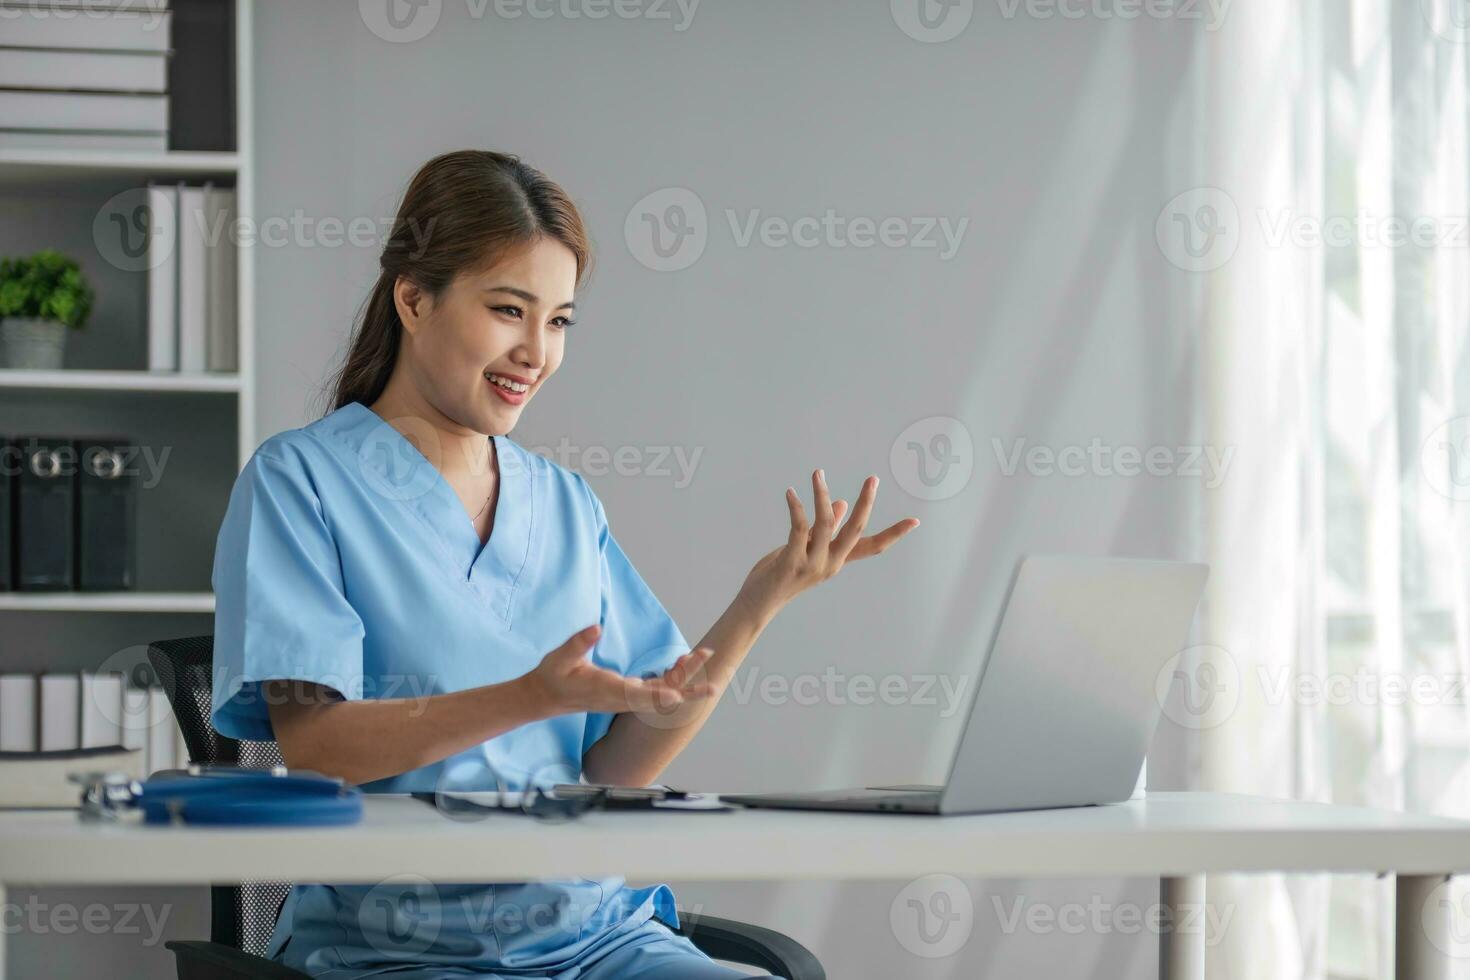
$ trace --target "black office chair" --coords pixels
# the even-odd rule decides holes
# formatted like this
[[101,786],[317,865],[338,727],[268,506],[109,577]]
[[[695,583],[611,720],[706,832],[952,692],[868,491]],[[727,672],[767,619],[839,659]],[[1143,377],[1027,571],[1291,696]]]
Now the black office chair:
[[[236,885],[211,887],[211,941],[170,941],[165,945],[176,954],[179,980],[301,980],[308,976],[263,957],[291,882],[249,881]],[[166,692],[183,733],[192,763],[268,768],[284,763],[275,741],[240,741],[221,735],[211,725],[213,637],[208,635],[157,641],[149,645],[148,658]],[[678,931],[712,959],[748,965],[791,980],[825,980],[825,970],[811,952],[790,937],[770,929],[706,915],[682,916]]]

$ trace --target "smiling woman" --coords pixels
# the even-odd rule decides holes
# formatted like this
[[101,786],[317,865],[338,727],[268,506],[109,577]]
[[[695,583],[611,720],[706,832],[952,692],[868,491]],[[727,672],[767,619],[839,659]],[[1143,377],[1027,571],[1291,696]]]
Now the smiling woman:
[[[830,500],[820,470],[812,475],[817,520],[809,525],[794,489],[786,491],[791,527],[786,543],[760,558],[732,603],[694,651],[612,535],[602,504],[583,477],[514,443],[506,434],[562,361],[589,252],[580,216],[560,187],[512,156],[466,150],[434,159],[412,180],[382,258],[382,268],[338,379],[334,407],[323,419],[266,439],[246,465],[234,488],[216,549],[215,727],[232,738],[277,740],[287,764],[340,776],[372,793],[507,788],[580,780],[638,785],[653,781],[696,734],[760,632],[792,597],[835,574],[847,560],[879,553],[918,522],[902,521],[876,536],[861,536],[877,492],[870,477],[845,524],[846,502]],[[396,978],[575,972],[583,978],[737,978],[664,924],[679,925],[673,894],[666,884],[630,889],[621,878],[443,886],[399,877],[374,887],[299,884],[282,907],[269,955],[307,973],[357,978],[390,970]]]

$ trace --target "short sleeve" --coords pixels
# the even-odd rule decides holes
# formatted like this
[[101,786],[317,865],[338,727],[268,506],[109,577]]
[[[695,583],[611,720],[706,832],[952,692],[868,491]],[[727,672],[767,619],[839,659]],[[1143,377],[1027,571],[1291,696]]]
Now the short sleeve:
[[322,684],[350,699],[361,698],[364,625],[345,595],[339,553],[312,482],[300,458],[280,459],[257,450],[236,479],[218,537],[212,575],[216,606],[215,619],[212,723],[224,736],[261,741],[273,738],[268,707],[260,694],[259,683],[271,679],[303,680]]
[[[676,624],[636,570],[610,530],[601,503],[588,487],[596,516],[601,557],[601,634],[592,654],[593,660],[599,665],[633,677],[656,677],[691,648]],[[614,714],[587,713],[582,750],[583,754],[609,731]]]

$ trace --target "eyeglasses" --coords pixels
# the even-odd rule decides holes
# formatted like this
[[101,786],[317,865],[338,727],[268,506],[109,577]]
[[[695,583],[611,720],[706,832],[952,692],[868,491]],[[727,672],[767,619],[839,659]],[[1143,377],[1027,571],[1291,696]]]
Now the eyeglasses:
[[624,787],[600,784],[562,783],[545,786],[534,783],[525,790],[513,790],[414,792],[410,796],[428,803],[450,818],[466,820],[480,819],[491,813],[502,812],[520,813],[543,821],[560,822],[574,819],[591,810],[606,809],[639,809],[651,807],[654,801],[672,798],[685,798],[686,792],[660,787]]

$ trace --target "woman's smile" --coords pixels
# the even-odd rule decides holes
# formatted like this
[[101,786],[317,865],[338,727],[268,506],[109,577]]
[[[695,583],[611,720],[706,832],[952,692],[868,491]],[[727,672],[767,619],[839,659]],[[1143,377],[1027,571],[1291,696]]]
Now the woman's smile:
[[503,374],[495,372],[486,372],[485,377],[492,391],[505,401],[512,405],[521,405],[528,399],[533,380],[517,375]]

